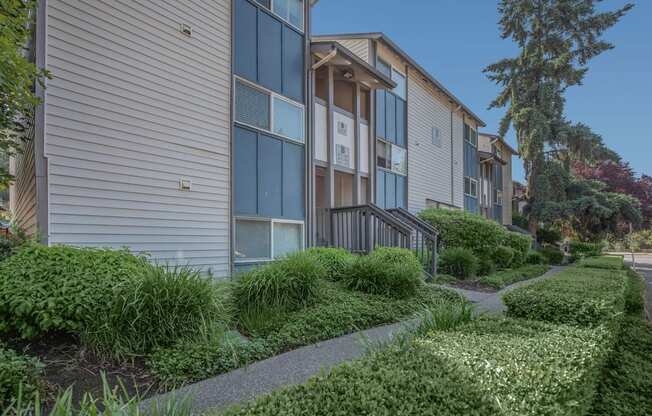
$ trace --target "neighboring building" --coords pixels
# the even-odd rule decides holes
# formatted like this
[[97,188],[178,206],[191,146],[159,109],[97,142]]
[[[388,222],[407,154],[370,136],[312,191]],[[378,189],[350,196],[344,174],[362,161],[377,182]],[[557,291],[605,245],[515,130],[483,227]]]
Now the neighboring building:
[[392,90],[380,90],[375,94],[374,117],[375,139],[370,143],[376,155],[375,184],[375,195],[372,200],[379,206],[384,208],[405,207],[414,214],[428,207],[461,209],[467,206],[477,206],[477,189],[478,173],[476,153],[465,150],[473,140],[477,141],[477,129],[486,125],[464,104],[383,33],[357,33],[313,36],[314,41],[337,41],[397,84]]
[[[10,163],[17,179],[11,191],[14,222],[47,244],[113,247],[148,253],[156,263],[188,264],[222,277],[311,245],[340,245],[359,252],[381,245],[399,245],[431,250],[434,240],[426,227],[413,234],[411,227],[422,227],[402,207],[414,213],[431,206],[460,209],[477,205],[479,175],[476,152],[478,128],[484,123],[383,34],[309,38],[310,9],[315,0],[224,0],[196,3],[174,2],[163,5],[137,1],[125,8],[109,2],[81,3],[75,0],[45,0],[38,3],[35,55],[37,64],[52,71],[46,90],[36,89],[45,102],[37,108],[31,139],[23,154]],[[434,257],[425,251],[424,260],[434,267]]]
[[512,148],[505,140],[496,135],[480,133],[478,137],[478,146],[480,187],[479,191],[480,199],[480,205],[479,212],[484,216],[505,225],[512,225],[512,156],[517,155],[517,151]]
[[512,186],[513,191],[512,202],[512,206],[513,212],[522,215],[524,214],[525,207],[527,206],[527,186],[522,184],[517,181],[513,181]]

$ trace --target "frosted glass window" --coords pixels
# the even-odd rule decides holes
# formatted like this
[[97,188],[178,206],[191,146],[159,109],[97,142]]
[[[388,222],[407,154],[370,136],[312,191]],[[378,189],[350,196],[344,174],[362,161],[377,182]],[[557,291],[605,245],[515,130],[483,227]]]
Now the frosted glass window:
[[303,224],[287,223],[274,223],[274,257],[276,258],[295,252],[302,250],[303,246]]
[[304,124],[303,109],[284,100],[278,98],[274,98],[274,133],[302,142],[304,142]]
[[269,130],[270,126],[270,96],[266,93],[245,84],[236,80],[235,96],[236,106],[236,120],[249,125],[264,129]]
[[407,170],[406,149],[396,146],[392,146],[391,151],[391,160],[392,164],[391,169],[395,172],[403,175],[407,175]]
[[240,260],[255,259],[267,259],[271,257],[271,231],[270,222],[264,221],[260,221],[237,219],[235,229],[235,257]]

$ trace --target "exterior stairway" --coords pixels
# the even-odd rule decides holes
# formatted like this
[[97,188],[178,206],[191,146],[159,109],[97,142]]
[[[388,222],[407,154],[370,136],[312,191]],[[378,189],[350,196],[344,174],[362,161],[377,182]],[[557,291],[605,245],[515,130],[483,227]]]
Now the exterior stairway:
[[437,256],[438,238],[437,231],[430,225],[403,208],[398,208],[385,210],[373,204],[318,210],[317,221],[317,245],[343,248],[354,253],[367,254],[376,247],[398,247],[411,249],[420,261],[427,276],[432,279],[437,273]]

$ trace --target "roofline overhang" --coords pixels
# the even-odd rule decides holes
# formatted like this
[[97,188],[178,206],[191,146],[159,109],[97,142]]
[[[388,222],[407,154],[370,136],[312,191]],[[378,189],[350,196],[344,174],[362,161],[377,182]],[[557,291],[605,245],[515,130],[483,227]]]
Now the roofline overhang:
[[494,142],[499,142],[509,150],[513,155],[520,156],[517,150],[516,150],[510,145],[501,137],[495,134],[480,132],[479,135],[482,136],[490,138]]
[[368,85],[372,88],[381,88],[392,89],[396,87],[396,83],[388,77],[359,57],[354,53],[336,41],[313,41],[311,44],[311,52],[325,54],[326,56],[317,64],[322,65],[326,65],[337,56],[341,56],[351,66],[361,69],[375,81],[377,82],[377,85]]
[[486,127],[486,123],[472,111],[458,98],[437,80],[426,70],[382,32],[364,32],[360,33],[329,34],[321,35],[313,35],[311,39],[318,40],[356,39],[369,39],[382,41],[386,44],[398,54],[412,66],[416,68],[431,83],[448,97],[452,102],[456,104],[473,118],[482,127]]

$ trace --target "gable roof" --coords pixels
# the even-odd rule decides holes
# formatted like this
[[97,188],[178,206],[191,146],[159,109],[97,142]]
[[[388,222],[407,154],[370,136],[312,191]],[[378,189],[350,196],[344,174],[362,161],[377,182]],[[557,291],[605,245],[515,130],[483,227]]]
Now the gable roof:
[[366,33],[351,33],[339,34],[313,35],[311,39],[318,40],[338,40],[369,39],[382,41],[399,55],[412,66],[418,70],[422,75],[449,98],[453,102],[459,106],[467,113],[476,120],[481,127],[486,127],[486,124],[459,99],[445,87],[403,50],[387,36],[381,32],[370,32]]
[[495,134],[486,133],[482,132],[478,132],[479,136],[482,136],[490,138],[492,140],[500,142],[503,146],[507,148],[513,155],[519,155],[518,151],[516,150],[501,137]]

